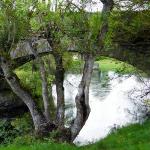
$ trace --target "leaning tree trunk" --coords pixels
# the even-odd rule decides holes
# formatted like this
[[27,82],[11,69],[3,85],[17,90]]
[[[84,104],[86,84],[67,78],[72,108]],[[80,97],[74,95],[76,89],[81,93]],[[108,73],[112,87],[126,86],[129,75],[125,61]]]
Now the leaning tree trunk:
[[76,117],[72,126],[71,127],[71,136],[72,141],[74,140],[79,133],[82,128],[87,120],[90,113],[89,98],[89,88],[91,80],[91,79],[93,68],[95,57],[91,54],[86,54],[85,57],[85,62],[84,66],[83,75],[80,83],[78,88],[78,92],[75,99],[76,103],[77,112]]
[[99,49],[98,47],[98,53],[101,52],[101,51],[104,47],[104,43],[106,36],[107,33],[109,29],[109,17],[114,5],[114,1],[112,0],[100,0],[103,4],[103,8],[101,14],[101,24],[99,32],[97,39]]
[[59,128],[64,128],[64,120],[65,112],[64,95],[64,89],[63,85],[64,77],[64,70],[62,56],[61,52],[58,48],[61,43],[61,40],[56,38],[53,32],[59,32],[60,30],[60,28],[55,23],[53,24],[49,23],[45,29],[44,37],[46,38],[50,46],[52,47],[53,51],[52,53],[54,57],[56,66],[55,77],[56,88],[57,100],[56,117],[56,124],[57,124]]
[[54,127],[52,124],[48,124],[46,119],[42,113],[38,109],[38,107],[36,103],[30,94],[25,90],[24,89],[21,85],[18,78],[14,72],[12,70],[9,65],[8,61],[2,58],[1,61],[1,67],[3,71],[4,75],[4,76],[7,82],[11,88],[14,93],[25,103],[29,110],[31,114],[35,128],[36,133],[40,134],[41,135],[48,133],[46,132],[52,130],[53,126]]
[[40,68],[40,72],[42,83],[42,95],[44,106],[44,114],[46,118],[46,119],[49,123],[51,121],[50,116],[50,100],[48,90],[48,83],[47,79],[46,70],[44,64],[44,60],[43,62],[42,58],[40,58],[37,52],[37,47],[38,43],[37,43],[33,40],[34,41],[29,41],[29,43],[31,50],[34,55],[36,59],[39,64]]
[[54,53],[54,56],[56,65],[55,80],[56,87],[57,99],[56,117],[56,122],[60,128],[63,128],[64,126],[64,118],[65,110],[64,95],[64,89],[63,85],[64,79],[64,71],[65,73],[63,65],[62,55],[58,54],[55,55]]

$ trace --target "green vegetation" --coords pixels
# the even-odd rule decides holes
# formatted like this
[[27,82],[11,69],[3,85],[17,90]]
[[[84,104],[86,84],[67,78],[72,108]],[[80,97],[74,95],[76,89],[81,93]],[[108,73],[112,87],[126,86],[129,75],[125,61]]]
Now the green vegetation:
[[19,136],[20,132],[20,131],[16,129],[12,126],[10,121],[2,120],[0,120],[0,143],[3,144],[7,144],[11,142],[12,142],[12,141],[15,137]]
[[[150,121],[147,121],[142,125],[137,124],[124,127],[113,132],[101,141],[91,145],[82,147],[78,147],[64,143],[56,143],[51,140],[51,138],[49,138],[42,140],[38,140],[31,136],[28,131],[30,130],[29,125],[31,125],[31,120],[27,119],[23,119],[19,118],[20,119],[16,119],[8,125],[14,128],[7,132],[6,131],[2,132],[1,131],[1,135],[5,133],[5,138],[7,139],[3,142],[11,145],[7,145],[9,146],[3,145],[0,147],[0,150],[24,150],[28,149],[35,150],[45,150],[50,149],[55,150],[59,149],[68,150],[79,150],[77,149],[86,150],[121,150],[119,149],[124,150],[128,149],[135,150],[139,149],[140,150],[148,150],[150,145],[149,141],[150,139]],[[18,75],[23,85],[29,89],[33,91],[31,92],[36,96],[41,96],[41,82],[39,73],[37,67],[33,72],[32,70],[33,68],[32,63],[28,63],[15,70],[17,75]],[[101,58],[96,62],[100,64],[100,69],[103,71],[110,71],[108,70],[116,71],[120,73],[130,73],[136,71],[134,67],[125,63],[118,61],[114,59],[106,58]],[[78,60],[73,60],[75,61],[71,61],[71,63],[69,66],[68,71],[77,70],[81,69],[82,63],[82,62]],[[24,132],[24,130],[27,130],[27,132]],[[26,133],[24,135],[21,133]],[[28,118],[30,117],[26,117],[24,118]],[[13,144],[9,144],[13,142]]]
[[82,70],[84,62],[80,60],[72,60],[68,69],[67,72],[76,73],[80,73],[81,69]]
[[[33,95],[41,96],[41,83],[40,76],[38,72],[39,71],[32,71],[32,64],[30,63],[28,63],[24,65],[23,66],[16,70],[16,73],[22,82],[24,86],[29,88],[35,94]],[[112,71],[114,71],[121,74],[127,74],[125,73],[132,74],[137,72],[137,69],[131,65],[128,64],[124,62],[119,61],[115,59],[109,58],[105,58],[105,57],[97,60],[96,63],[98,63],[100,67],[99,69],[103,72]],[[79,73],[81,70],[83,66],[83,61],[79,60],[71,60],[69,64],[66,68],[67,72]],[[50,76],[49,79],[50,83],[54,78],[53,76]]]
[[[92,67],[94,63],[95,55],[103,51],[111,52],[116,51],[113,55],[115,59],[119,55],[120,59],[130,63],[146,72],[149,71],[149,44],[150,42],[148,34],[150,30],[149,21],[150,12],[148,9],[150,3],[140,0],[133,0],[133,6],[128,5],[124,6],[125,11],[122,11],[121,3],[111,0],[101,0],[104,6],[102,13],[88,13],[83,6],[89,3],[82,1],[81,6],[77,6],[69,1],[62,3],[56,2],[54,10],[53,5],[49,0],[47,5],[43,2],[28,0],[29,1],[11,0],[0,0],[0,80],[2,87],[1,93],[7,91],[7,93],[12,91],[15,95],[19,97],[30,110],[27,115],[20,118],[15,117],[10,119],[9,117],[5,120],[0,121],[0,150],[23,150],[27,149],[36,150],[59,149],[68,150],[72,149],[91,150],[124,150],[128,149],[133,150],[148,150],[150,146],[150,121],[147,121],[141,125],[137,124],[127,126],[120,129],[113,130],[107,137],[97,143],[81,147],[64,143],[58,143],[58,141],[66,141],[71,143],[78,135],[85,123],[89,115],[89,87],[92,75]],[[64,70],[74,72],[82,70],[83,76],[79,85],[77,95],[75,99],[76,103],[77,114],[75,118],[70,124],[69,128],[65,128],[65,109],[64,82]],[[123,74],[135,74],[139,70],[128,64],[109,58],[101,58],[97,60],[101,71],[106,72],[110,70]],[[26,61],[31,61],[32,57],[28,60],[26,57],[21,57],[16,53],[16,49],[23,56],[25,48],[21,46],[28,46],[23,42],[28,42],[32,52],[37,60],[32,64],[31,62],[24,65],[14,71],[15,67],[19,66]],[[53,66],[51,69],[51,61],[50,57],[43,60],[40,58],[45,52],[46,47],[40,43],[39,39],[46,40],[52,49],[53,61]],[[68,49],[74,49],[81,54],[85,59],[85,64],[83,69],[83,62],[79,60],[73,61],[73,57],[68,53]],[[52,92],[51,83],[56,82],[57,105],[55,114],[54,104],[51,108]],[[6,100],[2,106],[7,108],[7,95]],[[14,106],[12,111],[17,111],[18,106]],[[133,7],[140,6],[136,12]],[[8,106],[13,106],[13,101]],[[11,54],[14,49],[14,56]],[[54,112],[55,116],[50,117]],[[111,54],[105,55],[110,57]],[[39,56],[39,48],[41,54]],[[11,57],[19,57],[15,59]]]
[[42,90],[40,76],[38,72],[32,72],[32,70],[20,69],[19,68],[16,72],[16,73],[20,80],[23,86],[28,89],[31,90],[33,95],[36,96],[41,96],[41,88]]
[[99,63],[100,69],[101,71],[105,72],[110,71],[114,71],[122,74],[131,73],[129,74],[134,73],[138,70],[136,68],[131,65],[127,64],[128,63],[123,62],[110,58],[101,58],[96,62]]
[[30,115],[27,113],[26,113],[21,117],[19,117],[12,120],[6,119],[0,119],[0,144],[8,144],[12,143],[14,139],[20,136],[26,135],[30,133],[33,129],[32,122]]
[[0,148],[0,150],[149,150],[150,144],[150,121],[148,120],[149,121],[145,121],[142,125],[140,124],[129,125],[129,126],[118,129],[115,131],[114,131],[109,135],[107,137],[96,143],[91,145],[81,147],[77,147],[73,145],[71,145],[64,143],[56,143],[52,141],[47,140],[43,141],[33,139],[29,136],[26,136],[26,138],[17,138],[17,140],[15,140],[14,144],[7,146],[2,145]]
[[[41,84],[42,85],[39,71],[38,67],[39,66],[31,63],[31,62],[29,63],[28,63],[15,70],[16,73],[20,80],[22,84],[26,89],[30,90],[30,92],[34,95],[32,96],[41,97],[41,92],[42,88]],[[50,76],[49,74],[48,79],[49,84],[51,84],[52,80],[53,81],[54,78],[51,74]],[[33,64],[35,68],[34,69],[33,71]]]
[[[106,38],[105,43],[107,47],[107,48],[111,49],[113,46],[115,49],[115,43],[116,43],[121,47],[127,49],[129,48],[131,51],[131,49],[136,51],[137,50],[142,49],[140,50],[146,51],[144,44],[150,40],[148,40],[148,36],[150,29],[150,20],[149,15],[150,17],[150,11],[146,11],[123,11],[122,12],[118,11],[113,12],[110,18],[109,31]],[[124,47],[123,45],[132,45],[134,42],[134,46],[130,47],[130,48],[127,46]],[[141,47],[138,45],[143,44]],[[127,16],[129,17],[126,17]]]
[[[100,64],[99,65],[99,69],[103,72],[114,71],[121,74],[132,74],[137,73],[138,70],[136,68],[129,64],[121,61],[119,61],[115,59],[111,58],[102,57],[97,59],[96,58],[96,63]],[[83,66],[83,62],[79,60],[73,60],[70,65],[68,71],[80,73],[78,72],[81,70]]]

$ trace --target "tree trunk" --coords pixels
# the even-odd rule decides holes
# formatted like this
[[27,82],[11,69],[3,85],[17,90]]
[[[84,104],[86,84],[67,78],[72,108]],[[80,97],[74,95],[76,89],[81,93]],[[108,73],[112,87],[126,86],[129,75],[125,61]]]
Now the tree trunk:
[[35,128],[36,133],[42,135],[51,130],[52,130],[53,127],[54,129],[54,125],[47,124],[47,121],[44,116],[38,109],[38,107],[36,103],[30,94],[25,90],[24,90],[19,81],[18,77],[16,75],[9,66],[9,64],[7,60],[3,59],[1,59],[1,67],[2,69],[6,80],[9,85],[14,93],[25,103],[29,110],[31,114]]
[[104,42],[106,35],[107,31],[108,33],[109,25],[109,18],[112,8],[113,10],[114,1],[112,0],[100,0],[103,4],[103,8],[101,14],[101,25],[97,39],[98,41],[98,46],[100,48],[98,48],[100,52],[104,47]]
[[[56,118],[54,118],[56,113],[56,108],[52,94],[52,82],[49,86],[48,90],[49,88],[50,105],[51,111],[50,113],[53,120]],[[51,68],[51,64],[50,57],[48,57],[47,61],[48,69],[48,73],[49,75],[53,75],[55,74],[54,71],[55,73],[54,69],[55,70],[52,66]]]
[[85,57],[85,61],[83,73],[82,79],[80,83],[78,88],[78,92],[75,99],[77,111],[76,117],[72,126],[71,127],[71,136],[72,141],[74,140],[79,133],[82,128],[87,120],[90,113],[89,98],[89,88],[91,80],[91,79],[93,68],[95,57],[91,54],[86,54]]
[[64,118],[65,110],[64,95],[64,89],[63,85],[64,79],[64,71],[65,73],[63,66],[62,55],[58,54],[56,55],[54,54],[55,61],[56,65],[55,80],[56,85],[57,101],[56,119],[56,123],[57,123],[59,127],[64,127]]
[[46,119],[49,123],[51,121],[50,118],[50,101],[48,91],[48,84],[46,75],[46,71],[43,60],[41,59],[43,58],[40,58],[37,52],[37,45],[38,45],[35,41],[31,42],[33,41],[29,41],[29,43],[31,50],[34,55],[40,66],[40,72],[42,83],[42,95],[44,106],[44,114],[46,118]]
[[44,114],[48,122],[49,120],[50,122],[50,117],[51,119],[50,114],[50,100],[48,90],[48,84],[46,71],[43,60],[41,59],[43,58],[38,58],[40,67],[40,72],[42,83],[42,94],[44,106]]

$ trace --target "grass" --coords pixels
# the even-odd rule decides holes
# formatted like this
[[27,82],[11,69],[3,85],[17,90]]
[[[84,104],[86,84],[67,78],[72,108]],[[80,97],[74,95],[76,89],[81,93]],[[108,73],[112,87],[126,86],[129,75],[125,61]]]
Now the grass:
[[150,121],[146,121],[145,123],[141,125],[139,124],[130,125],[117,130],[116,132],[112,133],[102,140],[101,141],[94,144],[88,147],[89,150],[150,150]]
[[40,142],[38,141],[28,145],[24,144],[22,145],[18,144],[14,144],[7,146],[2,146],[1,145],[0,150],[150,150],[150,121],[146,121],[142,124],[138,124],[130,125],[129,126],[118,129],[114,132],[107,136],[107,137],[96,143],[91,145],[80,147],[75,146],[64,143],[44,142]]
[[77,148],[77,147],[69,145],[70,144],[63,144],[65,143],[59,144],[54,143],[48,142],[50,143],[35,143],[31,145],[11,145],[7,147],[0,147],[0,150],[76,150]]
[[[136,69],[136,68],[129,64],[121,61],[119,61],[115,59],[103,57],[101,57],[97,59],[96,63],[100,64],[99,65],[99,70],[103,72],[114,71],[121,74],[135,74],[140,71]],[[80,60],[75,60],[73,61],[72,62],[70,66],[69,71],[70,73],[70,71],[73,72],[79,72],[83,66],[84,62]]]
[[100,70],[104,72],[110,71],[114,71],[122,74],[130,73],[134,73],[138,70],[136,68],[131,65],[127,64],[128,63],[123,62],[110,58],[101,58],[97,61],[96,61],[99,65],[100,66]]

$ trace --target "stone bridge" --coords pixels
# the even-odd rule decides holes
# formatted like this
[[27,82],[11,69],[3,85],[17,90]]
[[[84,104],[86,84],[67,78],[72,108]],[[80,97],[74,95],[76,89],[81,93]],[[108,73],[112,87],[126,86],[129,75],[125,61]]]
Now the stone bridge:
[[[146,47],[145,49],[135,49],[135,46],[132,50],[132,48],[130,45],[130,50],[125,49],[125,48],[110,50],[103,50],[96,56],[103,56],[107,57],[114,58],[121,61],[126,62],[143,71],[149,75],[150,75],[150,42]],[[1,68],[0,71],[0,118],[14,117],[15,116],[22,113],[27,110],[26,106],[23,103],[11,90],[3,78]],[[10,54],[12,59],[14,60],[14,64],[13,65],[14,69],[34,59],[35,59],[35,57],[28,42],[21,42],[17,45],[17,49],[12,50]],[[41,39],[36,41],[38,44],[37,49],[38,53],[41,57],[48,54],[52,53],[53,51],[52,49],[46,40],[47,39]],[[75,48],[68,48],[67,52],[81,53],[77,51],[76,52]]]

